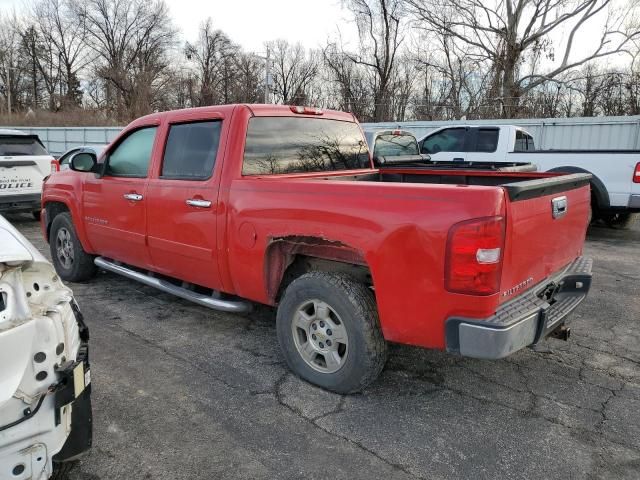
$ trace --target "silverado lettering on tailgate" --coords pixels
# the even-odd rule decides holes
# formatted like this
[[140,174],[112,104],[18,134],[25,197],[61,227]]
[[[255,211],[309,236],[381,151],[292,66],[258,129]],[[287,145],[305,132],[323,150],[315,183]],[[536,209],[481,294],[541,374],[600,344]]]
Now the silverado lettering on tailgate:
[[503,292],[502,295],[504,297],[510,296],[523,289],[530,285],[534,281],[533,277],[530,277],[525,280],[521,282],[513,287]]

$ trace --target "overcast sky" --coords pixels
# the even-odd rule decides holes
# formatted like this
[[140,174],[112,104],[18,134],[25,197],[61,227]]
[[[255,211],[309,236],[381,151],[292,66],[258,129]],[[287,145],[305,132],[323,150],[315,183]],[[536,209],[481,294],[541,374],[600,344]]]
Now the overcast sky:
[[[213,19],[214,26],[222,30],[247,50],[258,52],[264,50],[264,41],[283,38],[294,43],[300,42],[306,47],[316,48],[326,43],[327,37],[336,38],[339,24],[343,37],[350,41],[354,41],[357,34],[354,23],[349,21],[349,13],[342,9],[340,0],[166,0],[175,24],[181,31],[182,37],[186,40],[192,40],[196,38],[199,25],[209,16]],[[23,8],[25,0],[0,0],[0,7],[5,14],[15,8],[19,13]]]
[[[358,44],[357,30],[351,13],[342,8],[341,0],[165,0],[169,7],[173,21],[179,29],[183,40],[192,41],[196,39],[199,26],[208,17],[212,17],[215,28],[219,28],[229,35],[231,39],[248,51],[259,53],[264,51],[264,42],[283,38],[293,43],[300,42],[307,48],[317,48],[326,44],[327,38],[336,39],[340,33],[344,45],[354,47]],[[598,37],[592,33],[598,30],[605,17],[604,11],[598,20],[594,20],[576,36],[572,53],[572,58],[580,57],[596,48]],[[0,11],[6,14],[15,9],[20,12],[28,0],[0,0]],[[554,32],[552,38],[557,54],[561,53],[567,34],[567,30]],[[616,63],[617,58],[607,57],[609,62]],[[628,0],[615,0],[619,3]]]

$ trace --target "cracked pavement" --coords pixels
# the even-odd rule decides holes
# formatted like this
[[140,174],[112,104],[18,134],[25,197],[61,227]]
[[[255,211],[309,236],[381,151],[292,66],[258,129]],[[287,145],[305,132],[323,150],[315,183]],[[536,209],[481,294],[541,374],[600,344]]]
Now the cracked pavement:
[[[90,328],[94,418],[94,448],[73,472],[70,479],[143,479],[312,478],[359,479],[538,478],[553,479],[640,478],[640,225],[630,232],[591,228],[585,251],[594,258],[594,281],[589,297],[572,316],[570,342],[550,339],[541,353],[526,349],[500,362],[465,359],[444,353],[396,345],[391,346],[389,361],[381,377],[361,395],[339,396],[311,386],[289,373],[281,357],[276,339],[274,310],[262,306],[247,316],[211,311],[104,271],[90,284],[70,284]],[[37,223],[22,216],[8,217],[40,250],[49,255]]]

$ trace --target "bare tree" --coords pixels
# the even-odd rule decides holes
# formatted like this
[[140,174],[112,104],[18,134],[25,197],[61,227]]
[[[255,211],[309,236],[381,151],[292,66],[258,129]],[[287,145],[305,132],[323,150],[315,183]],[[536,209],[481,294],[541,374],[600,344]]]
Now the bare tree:
[[259,103],[263,100],[264,90],[263,80],[264,76],[264,61],[254,55],[249,53],[239,52],[234,59],[236,63],[235,68],[234,101],[241,103]]
[[[40,87],[40,73],[50,73],[47,69],[42,67],[39,60],[41,56],[45,56],[46,52],[42,52],[43,48],[37,31],[33,26],[29,26],[20,31],[21,44],[20,45],[20,50],[25,61],[26,71],[30,81],[30,91],[31,103],[30,107],[35,110],[39,107]],[[45,84],[47,91],[50,93],[49,98],[53,101],[52,91],[55,87],[55,83],[57,80],[51,75],[46,78]]]
[[272,88],[277,100],[285,104],[306,104],[309,96],[309,88],[318,73],[319,61],[315,52],[306,52],[301,44],[290,45],[286,40],[278,40],[267,44],[273,54],[272,66],[273,84]]
[[166,4],[161,0],[150,2],[143,0],[77,0],[75,7],[79,20],[87,23],[87,43],[95,55],[94,69],[97,75],[105,79],[108,102],[118,119],[126,119],[148,113],[162,100],[162,94],[165,88],[170,82],[167,51],[174,44],[176,33],[171,24]]
[[401,0],[347,0],[346,4],[353,14],[357,25],[360,41],[360,50],[356,53],[343,52],[355,63],[366,67],[372,74],[371,83],[374,103],[372,117],[373,121],[379,121],[388,120],[390,116],[390,88],[396,65],[396,58],[403,38],[400,33],[403,14],[402,4]]
[[40,62],[40,68],[51,97],[52,93],[49,78],[53,79],[59,86],[60,108],[77,107],[81,105],[82,93],[80,86],[79,73],[88,63],[86,40],[87,31],[85,18],[77,18],[74,14],[73,7],[69,0],[37,0],[31,5],[29,17],[37,32],[43,46]]
[[364,121],[369,119],[371,115],[373,100],[366,77],[366,72],[347,55],[343,53],[342,47],[338,48],[335,43],[327,45],[323,52],[324,65],[328,68],[323,80],[331,86],[329,97],[327,101],[330,108],[352,112],[358,118]]
[[211,105],[217,103],[228,103],[231,89],[230,85],[232,81],[235,58],[239,50],[237,46],[233,44],[226,34],[220,30],[214,29],[212,19],[208,18],[200,27],[198,41],[193,44],[187,43],[185,49],[185,56],[194,63],[196,77],[199,83],[199,96],[196,105]]
[[[572,69],[592,60],[625,51],[632,41],[640,36],[640,32],[633,22],[633,8],[618,10],[613,8],[612,0],[497,0],[488,2],[481,0],[405,0],[415,14],[420,26],[439,35],[448,35],[462,43],[480,59],[490,62],[493,70],[493,81],[492,92],[504,105],[503,116],[510,117],[516,115],[520,98],[529,91],[568,70]],[[605,21],[603,27],[597,34],[598,42],[594,49],[586,55],[575,57],[575,35],[593,27],[591,20],[603,17]],[[552,33],[568,28],[568,36],[558,55],[552,50],[549,37]],[[542,70],[539,60],[544,55],[553,66]],[[528,56],[532,70],[526,73],[521,65]]]
[[486,102],[487,85],[489,81],[489,70],[449,35],[433,37],[422,38],[420,44],[428,46],[426,50],[414,56],[416,62],[422,67],[418,70],[423,74],[429,76],[430,98],[423,97],[422,105],[432,105],[430,117],[436,116],[440,118],[455,119],[492,115],[492,106]]
[[11,16],[0,16],[0,78],[3,84],[3,94],[5,98],[2,109],[8,108],[8,101],[10,96],[12,102],[12,111],[24,106],[22,100],[25,82],[25,60],[21,48],[21,38],[18,26],[19,20],[15,14]]

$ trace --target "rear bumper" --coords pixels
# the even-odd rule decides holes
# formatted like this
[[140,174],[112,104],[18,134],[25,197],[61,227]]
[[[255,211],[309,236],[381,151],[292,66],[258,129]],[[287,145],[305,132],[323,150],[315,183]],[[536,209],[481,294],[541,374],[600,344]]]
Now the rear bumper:
[[640,194],[631,194],[629,200],[629,209],[637,210],[640,211]]
[[586,297],[591,284],[592,259],[581,256],[560,273],[531,289],[524,294],[500,307],[493,316],[485,319],[449,318],[446,323],[446,339],[447,351],[455,352],[468,357],[491,359],[503,358],[525,347],[536,343],[565,323],[568,316]]
[[8,213],[6,212],[14,213],[27,212],[40,211],[41,207],[41,194],[38,193],[34,194],[30,194],[12,195],[0,196],[0,213]]

